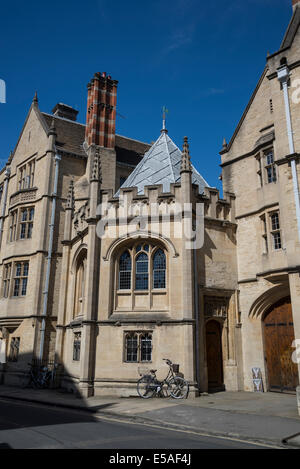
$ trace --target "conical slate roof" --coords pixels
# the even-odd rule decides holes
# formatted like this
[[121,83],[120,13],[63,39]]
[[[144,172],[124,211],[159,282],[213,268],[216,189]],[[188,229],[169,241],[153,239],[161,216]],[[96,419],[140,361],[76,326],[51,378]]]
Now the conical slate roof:
[[[152,185],[163,184],[163,192],[169,192],[171,183],[180,182],[180,172],[182,152],[181,152],[168,135],[166,131],[162,131],[161,135],[144,156],[141,162],[136,167],[121,187],[123,188],[130,187],[137,187],[138,191],[138,194],[143,194],[145,185]],[[192,165],[192,182],[199,186],[199,192],[203,193],[205,187],[209,187],[208,184],[196,169]],[[119,196],[119,192],[115,195]]]

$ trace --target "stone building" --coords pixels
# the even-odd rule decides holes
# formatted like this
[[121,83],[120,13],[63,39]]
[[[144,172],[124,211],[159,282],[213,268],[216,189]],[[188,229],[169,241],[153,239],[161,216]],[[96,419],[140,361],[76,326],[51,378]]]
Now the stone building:
[[[300,116],[296,85],[299,78],[300,20],[300,2],[293,0],[293,15],[280,49],[268,57],[264,71],[230,142],[224,142],[221,153],[222,165],[223,196],[207,183],[191,163],[187,138],[181,152],[167,133],[165,122],[158,138],[152,146],[115,134],[117,82],[105,74],[96,73],[88,86],[87,115],[86,125],[77,123],[77,111],[62,103],[56,104],[52,115],[41,112],[35,96],[16,146],[0,176],[0,273],[1,277],[0,320],[0,361],[5,362],[1,372],[2,380],[9,384],[19,383],[32,358],[54,359],[63,365],[62,386],[80,391],[85,396],[110,394],[135,395],[139,366],[158,368],[158,376],[164,377],[166,368],[161,359],[168,358],[180,365],[180,370],[189,382],[191,396],[213,389],[254,391],[256,385],[264,390],[295,391],[299,381],[293,340],[300,340],[300,321],[297,311],[300,306],[300,219],[297,165],[300,152],[300,137],[297,132]],[[201,239],[191,244],[192,235],[198,232]],[[262,384],[252,382],[255,374],[262,377]]]

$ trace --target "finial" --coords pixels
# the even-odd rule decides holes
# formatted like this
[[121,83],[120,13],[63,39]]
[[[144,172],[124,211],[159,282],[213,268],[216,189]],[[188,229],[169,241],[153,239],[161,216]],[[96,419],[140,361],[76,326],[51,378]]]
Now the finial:
[[190,155],[189,150],[188,137],[184,137],[184,141],[182,154],[181,163],[181,172],[190,172],[192,171]]
[[223,149],[227,148],[227,143],[225,138],[224,136],[223,142],[223,146],[222,144]]
[[69,188],[68,192],[67,201],[66,209],[73,210],[74,208],[74,182],[72,178],[70,181]]
[[162,110],[163,114],[163,124],[161,132],[164,133],[168,133],[167,129],[166,128],[166,114],[169,112],[167,108],[165,107],[167,106],[163,106]]
[[35,91],[35,94],[33,99],[33,103],[37,105],[38,103],[38,98],[37,91]]

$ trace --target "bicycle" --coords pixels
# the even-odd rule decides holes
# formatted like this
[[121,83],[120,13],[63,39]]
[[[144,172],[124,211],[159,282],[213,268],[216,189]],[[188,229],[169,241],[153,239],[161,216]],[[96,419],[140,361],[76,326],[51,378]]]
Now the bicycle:
[[171,360],[167,359],[163,359],[169,367],[168,373],[165,379],[162,381],[157,380],[156,373],[157,370],[150,370],[148,374],[144,374],[141,379],[137,383],[137,392],[140,397],[146,399],[153,397],[154,394],[163,396],[164,397],[171,397],[175,399],[180,399],[187,398],[189,391],[189,386],[188,382],[181,377],[175,374],[179,372],[179,365],[173,364]]
[[30,368],[28,381],[23,384],[22,388],[31,387],[37,389],[44,389],[48,387],[50,383],[50,381],[52,377],[52,372],[45,366],[37,367],[32,364],[33,363],[28,363],[28,364]]

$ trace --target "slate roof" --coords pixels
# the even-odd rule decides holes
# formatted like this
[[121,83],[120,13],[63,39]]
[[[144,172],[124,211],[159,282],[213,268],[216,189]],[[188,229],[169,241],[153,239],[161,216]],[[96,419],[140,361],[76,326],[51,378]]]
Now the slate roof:
[[[85,139],[85,125],[71,120],[45,113],[41,113],[49,129],[53,118],[55,121],[55,126],[57,134],[57,141],[56,143],[57,149],[83,157],[87,157],[83,149],[83,143]],[[151,147],[148,144],[132,139],[118,135],[116,135],[115,144],[117,162],[132,166],[136,166],[141,160],[146,151]]]
[[[137,187],[138,191],[138,194],[143,194],[145,185],[152,185],[163,184],[163,192],[170,192],[170,183],[175,183],[180,181],[181,152],[165,131],[162,131],[160,136],[145,155],[142,160],[130,175],[121,187],[123,188],[130,187]],[[205,187],[209,187],[208,184],[196,169],[192,165],[192,182],[199,186],[199,192],[203,193]],[[116,195],[118,196],[119,190]]]

